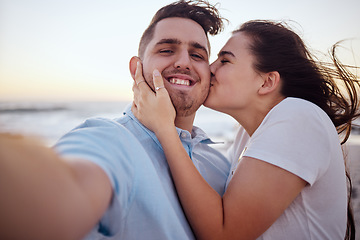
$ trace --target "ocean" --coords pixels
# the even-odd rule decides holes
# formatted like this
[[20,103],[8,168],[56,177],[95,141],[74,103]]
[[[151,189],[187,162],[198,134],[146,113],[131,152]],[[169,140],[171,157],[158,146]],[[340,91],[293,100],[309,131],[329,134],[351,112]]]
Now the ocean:
[[[122,112],[131,102],[123,101],[121,102],[0,102],[0,132],[29,135],[40,139],[44,141],[46,145],[51,146],[63,135],[81,123],[86,119],[92,117],[103,117],[112,119],[122,116]],[[223,150],[231,143],[235,136],[237,124],[235,120],[229,116],[212,110],[202,106],[197,113],[194,124],[205,131],[213,141],[225,143],[217,146]]]
[[[33,136],[40,139],[48,146],[53,146],[60,137],[81,123],[86,119],[92,117],[103,117],[112,119],[122,116],[122,111],[132,102],[128,101],[123,101],[119,102],[0,102],[0,132],[12,133]],[[232,142],[236,134],[237,122],[231,117],[202,106],[198,111],[195,120],[194,125],[203,129],[214,142],[223,142],[223,144],[212,145],[222,151],[225,151]],[[360,145],[360,128],[356,127],[352,134]],[[355,123],[360,124],[359,118]]]
[[[42,140],[46,145],[50,146],[54,145],[59,138],[76,126],[83,122],[86,118],[95,117],[116,118],[122,115],[123,110],[131,102],[0,102],[0,132],[21,134],[33,136]],[[236,129],[238,125],[235,120],[226,115],[201,106],[198,112],[195,121],[195,125],[201,127],[209,136],[213,141],[224,142],[222,144],[211,145],[224,153],[235,138]],[[359,156],[360,136],[360,128],[356,128],[350,139],[348,147],[349,152],[348,156],[350,172],[354,189],[356,188],[353,193],[360,192],[360,176],[359,172],[360,166]],[[353,194],[352,198],[358,233],[360,229],[360,199],[358,194]],[[360,124],[359,119],[356,123]]]

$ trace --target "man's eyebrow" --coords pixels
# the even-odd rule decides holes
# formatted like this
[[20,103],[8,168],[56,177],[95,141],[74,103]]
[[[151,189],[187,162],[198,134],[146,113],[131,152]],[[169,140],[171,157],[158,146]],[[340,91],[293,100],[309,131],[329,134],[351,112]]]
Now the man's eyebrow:
[[[178,45],[182,43],[179,39],[167,38],[166,39],[162,39],[156,43],[156,45],[167,44],[174,44]],[[206,52],[207,53],[208,51],[204,46],[197,42],[190,42],[190,44],[188,44],[194,48],[202,50]]]
[[233,57],[235,57],[235,56],[232,52],[228,51],[221,51],[218,55],[218,57],[221,57],[225,55],[229,55]]
[[156,45],[167,44],[181,44],[181,41],[177,39],[168,38],[166,39],[162,39],[156,43]]
[[204,46],[197,42],[191,42],[190,45],[195,48],[201,50],[206,51],[204,52],[208,53],[208,51]]

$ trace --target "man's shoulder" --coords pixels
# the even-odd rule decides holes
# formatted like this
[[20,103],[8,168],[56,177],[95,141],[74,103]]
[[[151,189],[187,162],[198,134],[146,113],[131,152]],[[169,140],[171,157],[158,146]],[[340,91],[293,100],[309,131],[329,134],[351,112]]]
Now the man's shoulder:
[[85,142],[94,141],[111,141],[132,138],[134,135],[131,130],[128,129],[122,122],[115,119],[104,118],[98,117],[89,118],[79,125],[70,131],[61,138],[60,139],[60,143],[64,139],[80,139]]
[[132,120],[131,119],[125,116],[123,116],[119,118],[109,119],[111,118],[95,117],[86,119],[83,123],[76,127],[75,129],[80,128],[113,128],[126,129],[128,128],[128,124],[127,123]]
[[63,155],[79,156],[85,159],[91,159],[95,156],[105,153],[106,156],[115,156],[130,155],[137,151],[133,149],[138,149],[142,146],[134,133],[115,120],[104,118],[88,118],[83,123],[66,134],[58,140],[54,147],[57,151]]
[[84,121],[85,122],[78,127],[118,127],[119,123],[121,126],[120,122],[117,121],[117,119],[112,119],[99,117],[95,117],[93,118],[89,118]]

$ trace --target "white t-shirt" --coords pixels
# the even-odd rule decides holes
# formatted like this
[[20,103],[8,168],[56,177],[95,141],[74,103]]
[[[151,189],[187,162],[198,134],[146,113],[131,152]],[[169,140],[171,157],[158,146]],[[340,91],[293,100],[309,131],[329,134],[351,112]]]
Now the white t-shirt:
[[280,167],[304,179],[308,184],[296,198],[293,202],[267,231],[257,239],[263,240],[296,239],[306,240],[325,239],[344,239],[347,221],[347,188],[344,161],[339,138],[336,130],[330,119],[322,109],[310,102],[296,98],[286,98],[271,110],[251,137],[240,127],[233,146],[229,150],[228,155],[232,163],[232,167],[227,184],[231,179],[241,156],[246,156],[258,159]]

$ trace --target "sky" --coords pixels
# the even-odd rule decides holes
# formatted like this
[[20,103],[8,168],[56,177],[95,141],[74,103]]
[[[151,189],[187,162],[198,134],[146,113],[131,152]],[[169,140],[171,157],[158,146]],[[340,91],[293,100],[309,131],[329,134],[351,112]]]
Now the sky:
[[[114,101],[131,100],[132,96],[131,90],[133,81],[130,75],[128,65],[131,57],[137,55],[138,43],[143,31],[157,10],[172,1],[167,0],[134,0],[130,1],[112,0],[0,0],[0,101],[62,101],[66,100],[77,101]],[[220,36],[210,37],[212,49],[211,61],[216,60],[216,54],[231,36],[231,32],[242,23],[254,19],[290,20],[298,33],[311,48],[326,53],[333,44],[340,40],[349,39],[342,50],[341,59],[344,63],[360,65],[360,0],[335,1],[331,0],[304,0],[300,1],[278,0],[269,1],[265,0],[250,1],[232,0],[209,0],[213,4],[218,3],[220,13],[231,22],[225,26],[225,30]]]

